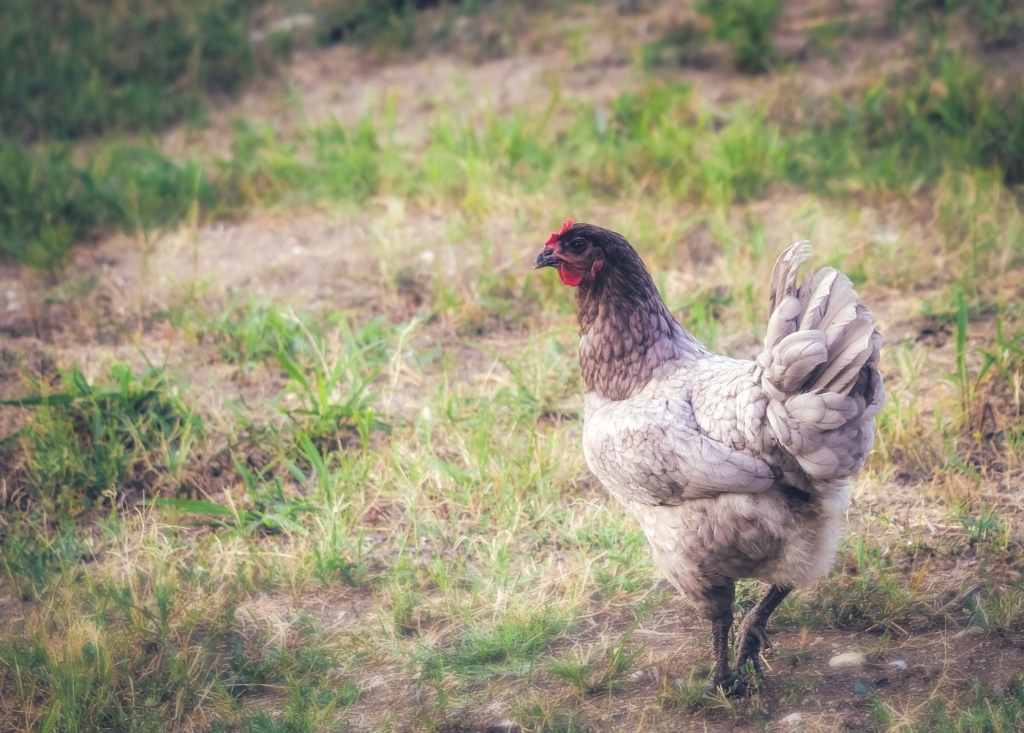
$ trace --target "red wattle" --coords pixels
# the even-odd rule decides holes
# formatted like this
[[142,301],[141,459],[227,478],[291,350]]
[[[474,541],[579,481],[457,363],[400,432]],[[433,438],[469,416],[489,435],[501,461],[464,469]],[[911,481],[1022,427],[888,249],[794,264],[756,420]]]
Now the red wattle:
[[559,275],[564,284],[574,287],[579,285],[583,278],[582,273],[572,269],[563,264],[559,266]]

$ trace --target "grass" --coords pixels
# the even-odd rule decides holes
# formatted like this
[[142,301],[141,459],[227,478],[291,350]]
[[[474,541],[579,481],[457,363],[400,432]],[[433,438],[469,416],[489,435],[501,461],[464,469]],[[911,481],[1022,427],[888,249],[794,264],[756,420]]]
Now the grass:
[[18,471],[7,478],[30,499],[51,511],[72,516],[104,500],[113,503],[140,488],[158,493],[165,485],[179,489],[187,487],[195,446],[204,438],[203,421],[183,404],[163,369],[151,368],[137,376],[128,364],[113,365],[104,386],[91,385],[77,365],[60,375],[61,389],[55,390],[37,381],[31,385],[41,393],[5,402],[18,407],[36,407],[32,421],[8,439],[18,442],[25,460]]
[[976,35],[983,48],[990,50],[1015,46],[1019,41],[1024,21],[1024,7],[1013,0],[975,0],[967,3],[962,0],[944,0],[940,2],[929,0],[893,0],[889,12],[889,19],[900,30],[915,26],[929,34],[947,32],[956,22],[965,22]]
[[[0,245],[9,256],[42,269],[62,266],[74,241],[111,227],[147,233],[193,217],[222,218],[254,206],[306,205],[339,202],[358,205],[379,194],[456,203],[479,217],[486,216],[503,190],[519,196],[572,190],[577,197],[602,199],[643,192],[727,210],[733,205],[764,198],[782,186],[846,195],[869,188],[878,191],[911,191],[923,185],[951,196],[945,200],[943,218],[951,239],[970,239],[973,249],[1009,248],[1018,259],[1022,238],[1019,221],[1002,233],[998,222],[965,217],[964,202],[979,210],[1003,189],[988,182],[986,171],[997,173],[1010,188],[1024,180],[1024,90],[1016,86],[996,94],[961,54],[939,50],[913,77],[876,84],[852,100],[810,99],[803,126],[781,126],[756,109],[735,108],[727,117],[713,116],[694,101],[688,86],[656,85],[614,99],[609,111],[576,107],[567,125],[556,127],[551,120],[559,105],[557,96],[546,114],[528,121],[520,115],[485,115],[482,121],[442,115],[431,129],[427,147],[414,153],[392,142],[387,128],[365,120],[352,130],[334,123],[305,129],[289,139],[239,123],[230,155],[212,165],[168,160],[155,147],[117,144],[97,148],[84,163],[75,163],[66,147],[32,153],[9,143],[2,151],[8,163],[0,183],[0,196],[7,203],[0,218]],[[987,194],[954,192],[956,187],[981,185]],[[1001,205],[989,211],[1002,217],[1008,208]]]
[[782,6],[778,0],[727,0],[723,2],[703,2],[698,4],[698,11],[710,19],[714,37],[728,41],[732,47],[735,66],[740,71],[748,73],[765,73],[779,62],[779,55],[771,40],[771,32],[781,16]]
[[[485,730],[512,722],[528,731],[763,729],[799,709],[808,729],[1015,730],[1021,723],[1018,639],[1024,624],[1019,501],[1024,327],[1017,290],[1023,246],[1016,151],[1021,90],[983,70],[977,55],[934,47],[897,77],[798,102],[763,76],[766,99],[710,105],[659,65],[594,106],[558,97],[535,109],[436,109],[411,137],[393,106],[371,111],[361,123],[279,128],[239,123],[221,157],[177,161],[146,140],[104,137],[80,148],[7,144],[0,226],[7,256],[49,273],[37,280],[45,299],[4,292],[0,384],[4,396],[0,532],[0,727],[5,730],[422,731]],[[886,328],[886,404],[868,466],[854,488],[847,533],[834,567],[822,584],[788,598],[770,624],[776,649],[750,699],[735,701],[706,694],[708,633],[656,572],[640,529],[593,481],[578,450],[582,415],[571,291],[526,266],[545,232],[568,214],[617,227],[639,246],[672,310],[694,334],[717,350],[745,357],[763,335],[768,271],[780,246],[809,235],[816,264],[836,264],[849,273]],[[277,263],[256,245],[230,264],[238,279],[222,284],[215,236],[256,208],[287,249],[290,234],[317,239],[318,254]],[[200,283],[155,276],[135,285],[132,260],[66,267],[72,255],[107,257],[111,247],[71,249],[114,228],[138,234],[154,264],[178,246]],[[786,73],[768,43],[775,20],[726,15],[715,33],[756,50],[773,74]],[[423,33],[409,4],[349,10],[379,13],[381,39]],[[870,654],[864,674],[830,670],[828,658],[851,648]],[[738,590],[737,613],[753,605],[763,586],[749,581]],[[617,9],[573,8],[572,22]],[[436,10],[474,17],[466,2]],[[886,671],[892,660],[907,661],[909,676]],[[102,320],[105,343],[92,343],[93,322]],[[354,25],[340,39],[365,42]]]
[[170,122],[198,117],[205,107],[205,93],[236,91],[255,74],[256,62],[248,37],[251,18],[257,3],[251,0],[218,0],[213,3],[179,0],[168,3],[145,1],[131,6],[109,2],[91,3],[83,0],[41,7],[24,0],[13,0],[5,5],[0,21],[0,65],[8,70],[0,81],[0,105],[7,111],[0,126],[0,136],[16,139],[64,140],[116,130],[160,130]]

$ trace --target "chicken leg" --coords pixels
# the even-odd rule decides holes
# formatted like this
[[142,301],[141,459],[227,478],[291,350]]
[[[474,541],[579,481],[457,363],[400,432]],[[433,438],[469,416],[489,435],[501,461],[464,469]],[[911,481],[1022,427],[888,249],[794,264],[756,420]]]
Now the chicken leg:
[[748,660],[752,662],[755,673],[759,675],[763,673],[759,652],[772,648],[765,627],[771,614],[791,591],[791,587],[772,585],[764,596],[744,617],[737,632],[735,641],[736,655],[736,671],[741,670]]
[[708,687],[709,692],[716,693],[719,688],[729,694],[744,694],[746,687],[745,681],[730,665],[729,642],[729,633],[733,623],[732,606],[735,594],[735,583],[727,580],[725,584],[708,587],[702,594],[703,613],[710,618],[712,624],[713,668]]

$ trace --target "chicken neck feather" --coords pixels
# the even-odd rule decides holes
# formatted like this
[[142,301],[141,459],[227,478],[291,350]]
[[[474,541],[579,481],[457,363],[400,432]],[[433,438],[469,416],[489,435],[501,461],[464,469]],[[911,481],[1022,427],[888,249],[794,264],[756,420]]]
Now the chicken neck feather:
[[622,246],[605,246],[606,257],[615,261],[603,277],[584,283],[577,289],[578,319],[581,331],[580,364],[585,391],[610,400],[625,400],[640,391],[651,379],[669,366],[710,354],[703,346],[680,326],[662,300],[651,276],[635,251],[623,239]]

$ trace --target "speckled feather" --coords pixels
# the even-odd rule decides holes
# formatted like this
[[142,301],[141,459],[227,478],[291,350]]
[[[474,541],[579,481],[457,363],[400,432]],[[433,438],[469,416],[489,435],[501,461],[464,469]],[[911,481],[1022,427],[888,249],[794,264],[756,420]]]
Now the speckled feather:
[[858,298],[848,278],[831,267],[807,275],[799,286],[796,274],[810,252],[807,243],[795,243],[778,258],[770,288],[770,314],[763,353],[753,362],[712,354],[678,324],[663,303],[639,256],[622,236],[586,224],[575,227],[601,244],[606,270],[577,289],[581,331],[580,360],[585,389],[584,453],[589,466],[607,489],[635,514],[651,543],[657,565],[705,616],[722,612],[723,603],[731,603],[731,581],[749,576],[784,586],[806,586],[830,568],[841,532],[851,479],[862,466],[872,445],[875,417],[885,400],[882,377],[877,368],[881,338],[873,326],[870,312]]

